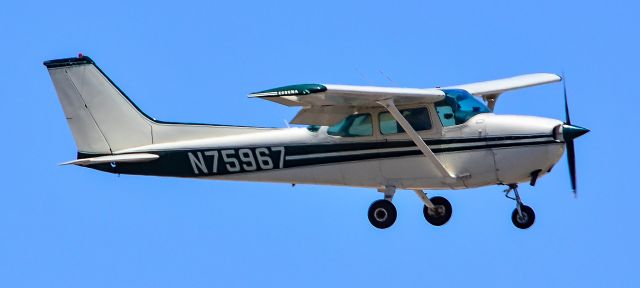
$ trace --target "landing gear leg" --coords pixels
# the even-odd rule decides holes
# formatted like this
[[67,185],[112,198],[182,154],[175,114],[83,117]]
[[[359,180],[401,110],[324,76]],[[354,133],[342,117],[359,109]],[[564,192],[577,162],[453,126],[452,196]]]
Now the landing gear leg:
[[[516,201],[516,207],[512,213],[512,221],[514,225],[518,228],[522,229],[526,229],[530,227],[534,224],[535,218],[535,214],[532,208],[523,204],[519,195],[517,188],[518,188],[517,184],[509,184],[508,189],[504,191],[505,193],[505,197]],[[509,193],[513,191],[515,197],[509,196]]]
[[397,217],[397,211],[394,205],[391,201],[395,193],[395,187],[388,186],[379,192],[384,192],[384,199],[377,200],[373,202],[370,206],[368,210],[368,218],[371,224],[375,227],[380,229],[384,229],[388,228],[394,224]]

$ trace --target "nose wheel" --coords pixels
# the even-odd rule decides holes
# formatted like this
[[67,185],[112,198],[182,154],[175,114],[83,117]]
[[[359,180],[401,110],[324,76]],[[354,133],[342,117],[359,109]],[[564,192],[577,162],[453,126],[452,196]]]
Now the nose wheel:
[[535,214],[532,208],[525,205],[520,205],[520,213],[517,208],[513,210],[511,219],[514,225],[518,228],[522,229],[526,229],[532,226],[535,220]]
[[[535,220],[535,215],[534,210],[530,207],[523,204],[519,195],[516,184],[511,184],[507,190],[505,190],[505,197],[516,201],[516,208],[513,210],[511,219],[514,225],[515,226],[520,229],[528,229],[534,224]],[[513,191],[515,197],[509,196],[509,193]]]

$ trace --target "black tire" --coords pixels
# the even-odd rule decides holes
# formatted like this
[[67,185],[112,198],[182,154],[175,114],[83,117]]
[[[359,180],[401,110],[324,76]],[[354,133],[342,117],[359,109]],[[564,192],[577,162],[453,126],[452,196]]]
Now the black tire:
[[392,202],[384,199],[373,201],[368,210],[368,218],[371,224],[375,227],[380,229],[384,229],[388,228],[394,224],[396,220],[397,216],[397,210]]
[[452,207],[449,201],[443,197],[437,196],[429,199],[434,204],[435,208],[431,209],[426,206],[427,205],[423,206],[423,215],[427,222],[435,226],[441,226],[447,223],[450,219],[452,215]]
[[526,229],[530,227],[534,224],[535,220],[535,214],[534,210],[530,207],[525,205],[521,205],[521,211],[523,215],[523,218],[519,217],[519,214],[517,208],[512,212],[512,221],[515,226],[520,229]]

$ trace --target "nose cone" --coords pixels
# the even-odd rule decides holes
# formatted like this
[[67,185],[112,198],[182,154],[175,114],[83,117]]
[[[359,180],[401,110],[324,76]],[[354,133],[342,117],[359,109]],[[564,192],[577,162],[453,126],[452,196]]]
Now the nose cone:
[[564,124],[562,127],[562,131],[565,141],[569,141],[579,137],[589,132],[590,130],[579,126]]

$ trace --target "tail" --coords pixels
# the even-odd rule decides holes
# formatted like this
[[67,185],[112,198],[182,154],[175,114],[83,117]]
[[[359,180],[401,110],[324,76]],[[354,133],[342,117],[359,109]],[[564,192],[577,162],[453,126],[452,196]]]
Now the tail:
[[51,60],[43,63],[47,68],[54,85],[79,152],[87,154],[111,154],[124,149],[159,143],[241,134],[253,132],[262,128],[250,127],[176,123],[156,121],[145,114],[117,87],[89,57],[80,55],[80,57]]
[[73,135],[79,152],[97,154],[110,154],[115,151],[127,148],[152,144],[151,122],[147,116],[131,102],[117,86],[101,71],[89,57],[84,56],[79,58],[70,58],[53,60],[44,62],[49,72]]

